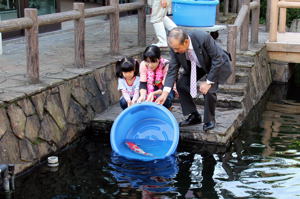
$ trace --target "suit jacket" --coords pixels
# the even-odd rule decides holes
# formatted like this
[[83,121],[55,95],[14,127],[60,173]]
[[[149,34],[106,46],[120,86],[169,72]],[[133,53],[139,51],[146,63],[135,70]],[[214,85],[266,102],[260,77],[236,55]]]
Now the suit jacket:
[[[232,73],[232,69],[230,61],[229,54],[219,46],[215,42],[215,41],[208,33],[201,31],[192,31],[187,33],[190,38],[196,55],[198,59],[199,63],[207,75],[207,80],[217,83],[224,83]],[[190,65],[188,65],[185,53],[179,54],[181,53],[176,53],[171,49],[170,53],[171,57],[168,73],[165,82],[165,87],[172,87],[174,83],[177,78],[180,66],[184,68],[184,74],[190,75],[191,69]]]

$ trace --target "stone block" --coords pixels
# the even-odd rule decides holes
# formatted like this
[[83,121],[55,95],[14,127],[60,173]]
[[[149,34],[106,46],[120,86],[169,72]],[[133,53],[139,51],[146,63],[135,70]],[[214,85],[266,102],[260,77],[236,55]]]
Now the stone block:
[[41,124],[41,129],[39,133],[39,138],[41,138],[43,140],[50,142],[50,143],[53,142],[58,145],[59,145],[60,141],[61,143],[62,137],[62,132],[58,126],[57,126],[56,122],[52,119],[50,115],[46,114],[45,113],[43,120]]
[[60,99],[62,103],[62,105],[65,115],[67,115],[70,101],[71,95],[71,84],[68,82],[67,82],[64,84],[59,86]]
[[20,157],[20,151],[18,143],[18,139],[13,133],[8,131],[2,138],[0,144],[0,164],[3,163],[19,163],[21,162]]
[[89,99],[90,100],[92,96],[84,89],[84,83],[82,83],[82,80],[79,80],[77,79],[72,81],[72,95],[77,102],[83,107],[86,108],[86,107],[89,103]]
[[282,82],[287,83],[291,75],[289,70],[289,66],[288,63],[282,62],[271,62],[271,72],[273,81],[280,82]]
[[40,128],[40,123],[39,119],[37,115],[33,115],[28,117],[27,118],[25,130],[25,137],[29,139],[31,142],[35,142],[38,137],[38,135]]
[[7,114],[5,108],[1,108],[0,111],[0,139],[1,141],[1,137],[9,130],[10,130],[10,122],[9,122]]
[[98,89],[97,83],[94,77],[94,75],[89,75],[84,79],[85,81],[85,87],[87,91],[93,95],[93,97],[97,96],[100,92],[99,87]]
[[18,138],[23,139],[25,135],[25,131],[26,117],[23,111],[20,107],[15,104],[12,104],[8,106],[8,110],[7,111],[11,122],[11,126],[14,133]]
[[37,146],[33,145],[31,142],[26,139],[22,139],[24,140],[19,140],[19,146],[21,150],[20,149],[21,160],[29,162],[34,160],[38,158],[38,151]]
[[44,110],[44,106],[48,92],[43,92],[38,94],[37,94],[31,97],[32,100],[38,115],[41,121],[43,118]]
[[46,100],[46,104],[45,107],[46,109],[52,117],[56,123],[59,128],[63,131],[66,129],[66,125],[67,125],[65,117],[62,106],[60,101],[59,96],[58,94],[52,94],[48,96]]
[[55,151],[53,150],[54,148],[46,142],[42,141],[37,145],[38,150],[38,154],[39,158],[41,158]]
[[72,98],[70,101],[69,113],[68,111],[67,119],[68,123],[74,124],[74,125],[82,123],[83,118],[85,118],[86,112],[86,111],[83,107],[79,106],[81,105],[74,100]]
[[31,101],[29,100],[31,99],[25,98],[23,99],[19,101],[18,100],[18,104],[21,108],[22,107],[23,110],[26,116],[29,116],[35,114],[35,109]]

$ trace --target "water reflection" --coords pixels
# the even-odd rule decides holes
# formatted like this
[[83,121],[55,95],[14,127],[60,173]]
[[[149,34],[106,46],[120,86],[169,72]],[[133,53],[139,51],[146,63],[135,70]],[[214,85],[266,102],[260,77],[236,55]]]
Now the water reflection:
[[164,197],[163,193],[168,193],[169,196],[172,191],[176,195],[175,191],[176,191],[175,183],[174,179],[178,172],[178,165],[176,157],[172,156],[165,158],[165,159],[145,162],[136,160],[130,160],[123,157],[113,152],[111,156],[111,162],[108,164],[111,168],[111,172],[118,183],[118,187],[128,187],[128,183],[133,188],[141,189],[142,193],[142,199],[151,198]]
[[[215,178],[218,186],[215,187],[222,197],[227,198],[300,198],[300,134],[300,103],[291,100],[275,98],[270,97],[263,112],[258,111],[257,124],[245,124],[246,127],[241,130],[240,135],[232,144],[228,152],[218,156],[219,160],[216,166]],[[224,176],[224,171],[228,175]]]

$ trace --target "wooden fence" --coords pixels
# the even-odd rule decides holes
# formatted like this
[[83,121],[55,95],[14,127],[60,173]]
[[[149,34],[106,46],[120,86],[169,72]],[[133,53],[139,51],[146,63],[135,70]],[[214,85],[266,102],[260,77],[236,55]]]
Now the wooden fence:
[[250,0],[243,0],[242,4],[237,17],[233,25],[228,25],[227,50],[229,52],[230,52],[232,58],[233,72],[231,76],[228,80],[229,85],[230,84],[234,84],[235,82],[235,74],[236,60],[237,40],[239,32],[240,34],[240,51],[244,51],[248,50],[249,42],[249,34],[250,16],[250,12],[252,12],[251,15],[251,40],[250,40],[252,44],[258,43],[258,36],[259,32],[258,30],[259,26],[260,4],[260,0],[253,0],[251,3]]
[[[271,6],[270,9],[270,24],[269,41],[272,42],[276,42],[277,40],[277,32],[283,33],[286,32],[286,18],[287,8],[300,8],[300,0],[272,0]],[[279,23],[278,21],[278,18],[279,18]],[[279,17],[278,17],[278,13],[279,15]],[[278,12],[279,9],[279,13]]]
[[119,13],[135,10],[138,10],[138,45],[142,46],[146,46],[146,13],[145,8],[146,4],[145,0],[139,0],[138,2],[122,4],[119,5],[119,0],[110,0],[109,5],[101,7],[86,9],[84,9],[84,3],[75,3],[72,11],[51,14],[47,15],[37,16],[37,9],[27,8],[25,9],[24,18],[13,19],[4,21],[0,21],[0,32],[7,32],[25,29],[27,66],[27,75],[31,83],[39,83],[39,53],[38,30],[40,25],[52,24],[74,20],[75,55],[74,65],[79,68],[85,67],[85,42],[84,38],[85,32],[85,18],[103,15],[109,15],[110,23],[110,48],[112,54],[119,54]]

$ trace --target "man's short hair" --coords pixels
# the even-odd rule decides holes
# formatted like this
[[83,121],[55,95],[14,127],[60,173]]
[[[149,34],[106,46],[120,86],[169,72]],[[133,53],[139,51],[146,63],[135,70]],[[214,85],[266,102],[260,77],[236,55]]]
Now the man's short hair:
[[183,44],[186,39],[188,39],[188,34],[181,28],[175,27],[177,28],[174,28],[169,32],[168,37],[168,43],[171,38],[176,40],[180,42],[180,44]]

